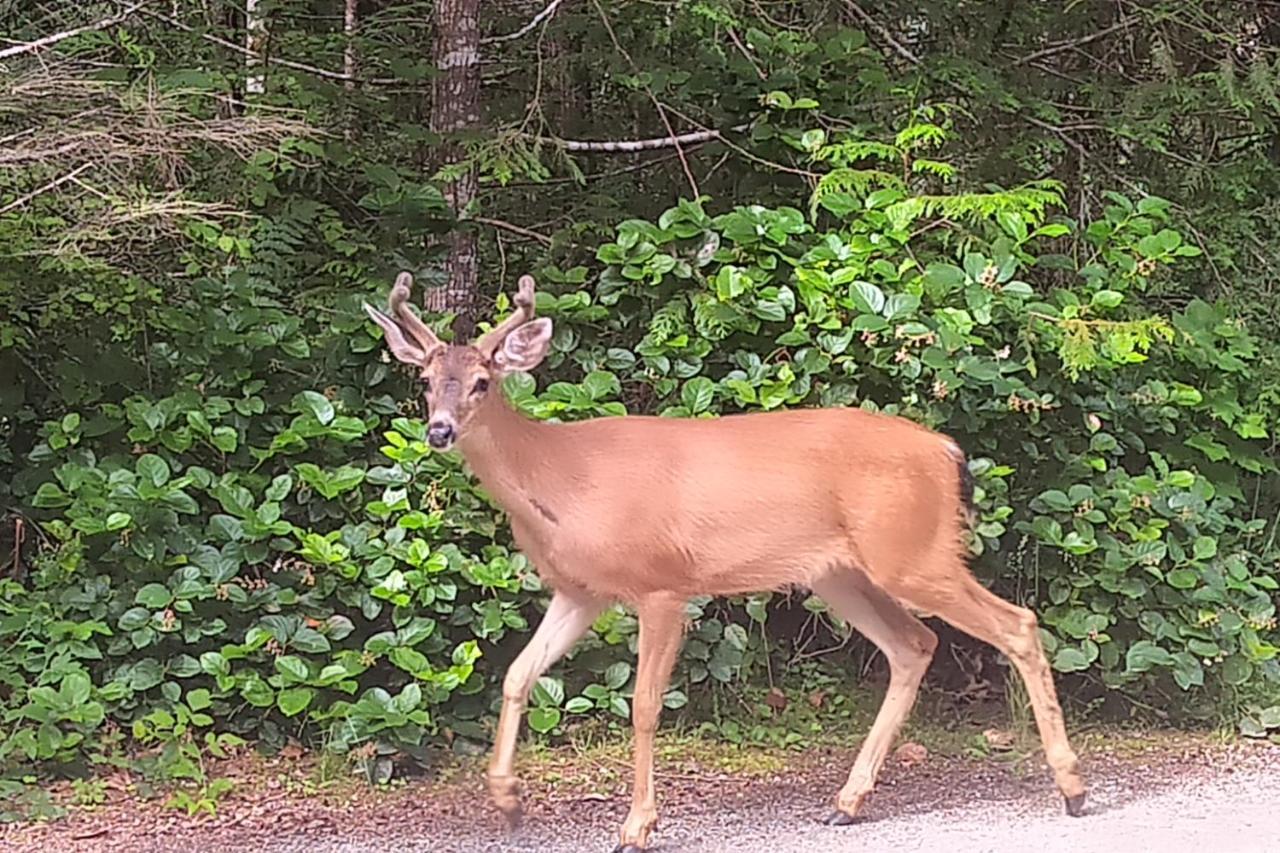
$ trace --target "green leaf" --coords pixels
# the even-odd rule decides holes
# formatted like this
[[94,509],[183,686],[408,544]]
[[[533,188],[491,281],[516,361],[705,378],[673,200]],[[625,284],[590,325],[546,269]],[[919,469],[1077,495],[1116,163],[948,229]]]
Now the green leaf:
[[305,653],[315,654],[329,651],[331,647],[329,640],[323,635],[311,628],[305,626],[300,628],[290,637],[289,642],[290,647]]
[[1077,647],[1065,646],[1059,649],[1053,660],[1053,668],[1061,672],[1073,672],[1087,670],[1091,664],[1084,654]]
[[894,293],[888,297],[884,307],[884,316],[891,321],[899,319],[913,313],[919,308],[920,300],[918,296],[908,293]]
[[211,442],[220,450],[227,453],[231,453],[235,451],[238,445],[238,434],[236,430],[229,426],[219,426],[212,431],[211,438]]
[[170,478],[170,468],[163,458],[153,454],[143,454],[135,464],[135,469],[139,477],[148,483],[156,487],[163,486]]
[[600,401],[612,396],[616,396],[620,391],[620,386],[617,378],[614,374],[604,371],[592,371],[582,380],[582,387],[593,401]]
[[685,706],[688,701],[686,694],[682,691],[677,689],[668,691],[664,697],[663,703],[664,707],[670,710],[676,710]]
[[1143,673],[1154,667],[1168,667],[1173,665],[1175,661],[1171,653],[1147,640],[1141,640],[1132,644],[1126,654],[1126,671],[1130,673]]
[[130,667],[127,680],[131,689],[138,692],[143,692],[160,684],[164,679],[164,672],[158,661],[153,658],[143,658]]
[[136,630],[141,628],[149,622],[151,618],[152,611],[145,607],[132,607],[124,612],[118,620],[117,625],[121,630],[127,632]]
[[535,685],[531,695],[532,704],[541,707],[559,707],[564,701],[565,693],[563,682],[555,677],[542,676]]
[[327,425],[332,422],[335,416],[335,411],[331,402],[322,394],[309,390],[305,390],[296,395],[293,402],[300,411],[310,412],[321,425]]
[[89,700],[92,687],[89,677],[79,672],[74,672],[67,675],[63,680],[59,690],[63,703],[72,708],[82,705]]
[[1223,660],[1221,671],[1223,680],[1229,685],[1238,686],[1245,684],[1253,674],[1253,664],[1239,655],[1232,655]]
[[1217,553],[1218,548],[1216,539],[1208,536],[1200,536],[1195,541],[1193,547],[1193,554],[1196,560],[1207,560],[1213,558]]
[[231,672],[229,664],[223,655],[218,652],[211,651],[200,654],[200,669],[207,674],[216,676],[227,675]]
[[697,414],[705,412],[709,409],[714,397],[714,383],[708,378],[699,376],[688,380],[683,387],[681,395],[681,402],[690,413]]
[[114,531],[121,530],[128,527],[132,523],[132,519],[131,515],[125,512],[116,511],[109,514],[105,523],[105,531]]
[[269,501],[280,502],[284,500],[292,489],[293,484],[292,477],[287,474],[282,474],[273,478],[272,482],[266,490],[264,494],[265,499]]
[[315,696],[316,691],[308,687],[295,687],[281,691],[277,697],[277,706],[284,715],[290,717],[295,716],[305,710],[311,703]]
[[533,707],[528,712],[528,720],[530,728],[539,733],[545,734],[551,731],[561,722],[561,712],[558,708],[550,707]]
[[886,297],[882,290],[874,284],[859,280],[852,283],[849,294],[856,308],[860,313],[881,314],[886,302]]
[[621,689],[628,681],[631,675],[631,666],[625,662],[619,661],[609,666],[605,673],[605,683],[610,689],[615,690]]
[[1101,290],[1093,294],[1091,301],[1091,305],[1096,308],[1112,309],[1119,306],[1123,301],[1123,294],[1117,291],[1111,290]]
[[565,711],[570,713],[579,714],[588,712],[595,707],[594,703],[589,699],[584,696],[575,696],[568,701],[565,705]]
[[748,636],[746,630],[740,625],[735,623],[725,627],[724,632],[724,640],[739,651],[745,651],[748,645]]
[[211,707],[212,703],[210,691],[204,688],[198,688],[187,692],[185,699],[186,703],[191,710],[196,711],[200,711]]
[[306,661],[294,655],[283,655],[276,658],[274,662],[275,669],[288,680],[295,682],[306,682],[310,677],[310,668]]
[[167,587],[158,583],[149,583],[138,590],[135,596],[135,603],[151,608],[155,610],[165,607],[173,601],[173,595]]

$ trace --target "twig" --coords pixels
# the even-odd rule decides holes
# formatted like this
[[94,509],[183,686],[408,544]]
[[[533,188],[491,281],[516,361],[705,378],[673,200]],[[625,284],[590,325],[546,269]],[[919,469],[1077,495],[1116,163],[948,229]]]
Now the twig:
[[79,166],[71,172],[48,183],[19,198],[0,209],[0,215],[5,214],[16,208],[20,207],[39,196],[63,184],[74,180],[77,176],[95,165],[92,161]]
[[125,20],[150,0],[143,0],[129,6],[129,7],[113,16],[102,19],[96,22],[50,35],[29,43],[24,43],[0,50],[0,60],[6,59],[12,56],[36,51],[84,33],[105,29]]
[[727,31],[731,39],[738,50],[753,68],[761,81],[767,80],[767,74],[754,59],[745,45],[741,40],[733,28],[729,27]]
[[[723,132],[719,130],[704,130],[674,135],[636,140],[602,141],[585,141],[567,140],[544,137],[536,137],[541,141],[551,143],[573,152],[615,152],[632,153],[642,151],[690,145],[723,139]],[[743,132],[751,125],[742,124],[731,128],[730,132]]]
[[1083,37],[1056,43],[1034,52],[1014,61],[1013,65],[1020,65],[1035,61],[1062,51],[1073,49],[1107,36],[1119,30],[1126,29],[1132,25],[1134,18],[1130,17]]
[[[672,153],[612,170],[594,173],[586,173],[581,175],[581,183],[591,181],[607,179],[658,166],[678,158],[678,154]],[[494,191],[527,188],[569,183],[579,183],[579,178],[567,176],[535,181],[513,181],[502,185],[494,184],[483,186],[484,191]]]
[[471,217],[473,221],[510,232],[539,242],[549,247],[552,242],[551,238],[536,231],[502,220],[486,217]]
[[481,44],[493,44],[518,39],[534,29],[544,20],[554,15],[563,0],[552,0],[549,4],[532,18],[527,24],[515,31],[505,35],[486,37],[480,40]]
[[[721,142],[744,158],[780,172],[798,175],[815,181],[821,177],[819,173],[789,166],[766,159],[755,154],[738,145],[726,138],[720,138]],[[667,105],[667,109],[687,123],[710,130],[698,122],[674,107]],[[733,129],[740,129],[745,130],[750,124]]]
[[903,58],[914,65],[920,65],[920,59],[896,39],[886,27],[878,22],[853,0],[845,0],[845,5],[880,37],[886,42]]

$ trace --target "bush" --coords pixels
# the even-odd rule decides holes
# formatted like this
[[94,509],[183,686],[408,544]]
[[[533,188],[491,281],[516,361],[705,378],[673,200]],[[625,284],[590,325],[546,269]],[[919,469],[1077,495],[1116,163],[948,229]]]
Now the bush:
[[[955,435],[971,456],[981,516],[973,541],[979,575],[1039,610],[1054,668],[1131,695],[1174,688],[1206,697],[1279,679],[1275,601],[1280,555],[1269,518],[1280,502],[1269,440],[1278,418],[1273,354],[1219,307],[1196,300],[1165,317],[1149,315],[1142,294],[1196,252],[1171,227],[1162,201],[1119,196],[1073,243],[1053,183],[944,198],[908,195],[901,187],[824,181],[809,217],[793,207],[740,207],[712,217],[701,200],[681,202],[654,222],[627,220],[597,252],[598,268],[542,269],[538,308],[558,321],[547,380],[513,375],[507,393],[531,416],[566,420],[639,410],[686,418],[805,405],[862,406],[900,414]],[[250,732],[268,749],[295,737],[359,757],[374,778],[386,778],[394,758],[457,738],[485,740],[506,659],[538,618],[539,580],[456,458],[428,451],[412,385],[390,365],[353,292],[324,305],[290,305],[253,265],[195,277],[179,294],[130,308],[139,323],[116,330],[130,373],[92,381],[48,421],[18,477],[47,536],[27,585],[7,582],[2,608],[0,764],[114,761],[117,725],[143,743],[170,743],[166,773],[194,777],[191,743],[218,750]],[[546,677],[533,698],[532,727],[552,733],[580,714],[626,715],[634,621],[617,607],[604,615],[563,679]],[[770,595],[692,605],[695,624],[668,707],[679,708],[762,661]],[[251,260],[279,249],[269,228],[245,249]]]

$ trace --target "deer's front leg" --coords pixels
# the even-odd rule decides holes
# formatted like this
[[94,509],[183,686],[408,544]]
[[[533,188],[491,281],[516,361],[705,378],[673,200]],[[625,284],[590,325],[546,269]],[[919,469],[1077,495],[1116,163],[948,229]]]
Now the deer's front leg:
[[632,708],[634,767],[633,795],[631,809],[621,831],[621,841],[615,853],[634,853],[645,849],[649,834],[657,824],[657,813],[653,774],[653,757],[654,739],[666,689],[680,648],[685,620],[685,602],[679,597],[665,595],[644,600],[638,607],[639,635],[638,667]]
[[488,776],[489,789],[492,799],[514,830],[521,819],[520,781],[514,774],[515,750],[522,717],[529,694],[539,678],[571,649],[592,625],[608,603],[583,592],[575,590],[555,592],[542,620],[529,642],[512,663],[504,679],[503,700]]

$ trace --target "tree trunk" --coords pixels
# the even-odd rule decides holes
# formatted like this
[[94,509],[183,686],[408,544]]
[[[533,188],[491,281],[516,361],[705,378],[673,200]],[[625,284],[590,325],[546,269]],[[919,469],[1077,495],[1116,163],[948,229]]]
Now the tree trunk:
[[343,72],[349,78],[343,83],[346,90],[350,92],[355,88],[354,79],[357,67],[357,58],[355,37],[358,24],[358,0],[345,0],[344,17],[344,41]]
[[[435,39],[432,58],[439,72],[433,82],[429,129],[443,137],[436,163],[441,167],[460,163],[466,156],[456,137],[459,131],[476,126],[480,121],[479,0],[437,0],[435,11]],[[444,266],[445,284],[427,291],[427,306],[430,310],[456,313],[454,329],[458,337],[469,336],[474,326],[478,279],[478,255],[476,234],[469,226],[458,226],[448,234],[448,253]],[[446,185],[445,198],[455,216],[461,215],[476,197],[478,181],[475,169],[469,166]]]
[[265,68],[261,58],[265,43],[265,22],[258,9],[259,0],[245,0],[245,22],[246,40],[245,45],[247,49],[245,91],[246,96],[261,94],[265,92]]

